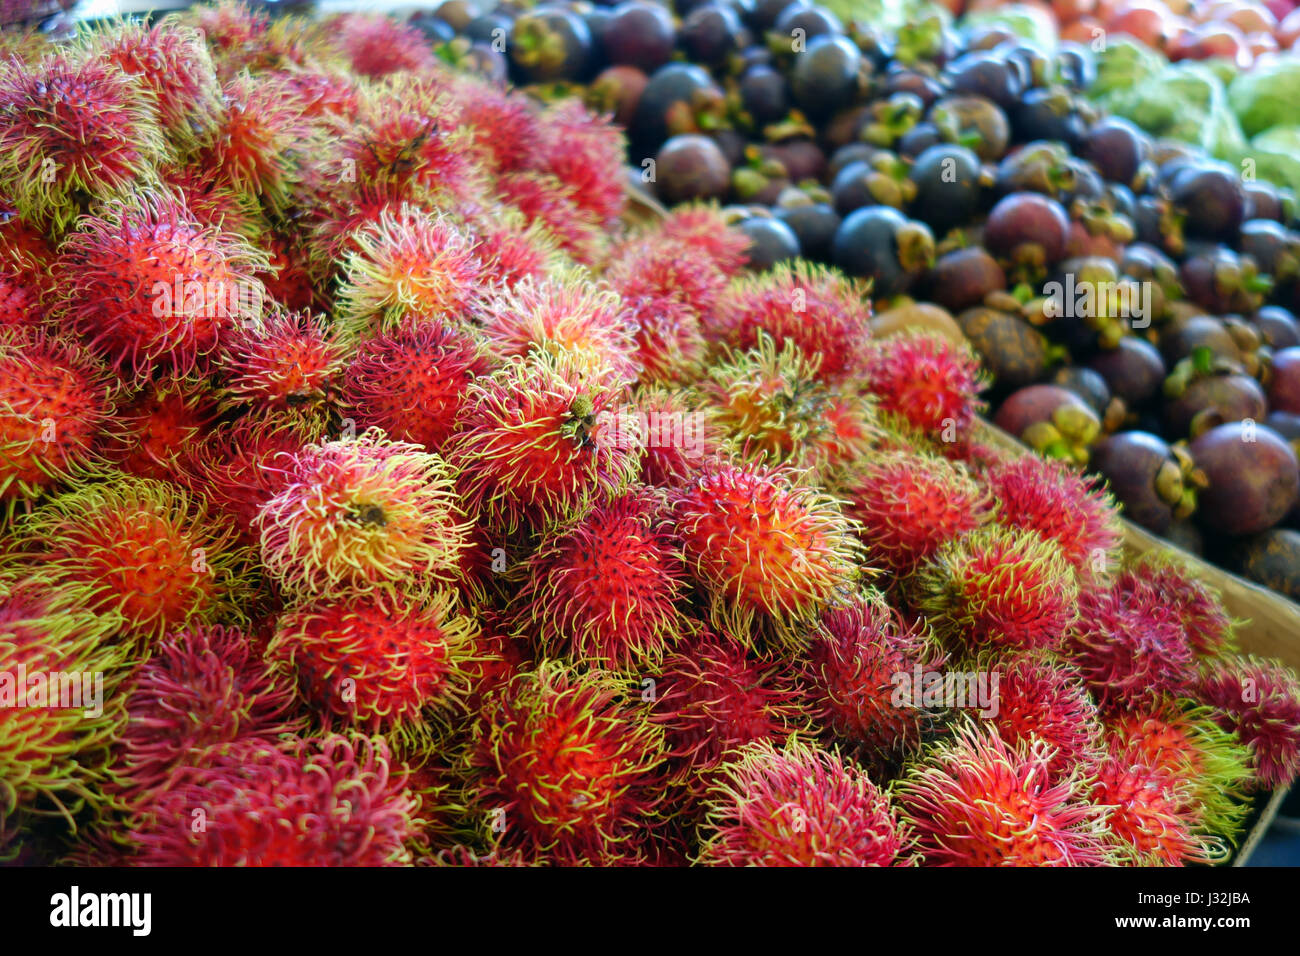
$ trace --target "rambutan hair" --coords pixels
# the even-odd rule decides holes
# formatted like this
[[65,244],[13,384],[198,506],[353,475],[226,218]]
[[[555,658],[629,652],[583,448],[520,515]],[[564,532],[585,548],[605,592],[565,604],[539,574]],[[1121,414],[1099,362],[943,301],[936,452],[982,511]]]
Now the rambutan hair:
[[679,242],[707,256],[725,277],[732,278],[739,274],[748,261],[748,241],[744,234],[730,227],[717,204],[693,203],[675,207],[654,227],[653,234],[672,242]]
[[604,439],[636,444],[644,450],[641,478],[645,484],[669,488],[686,484],[709,462],[722,452],[726,437],[719,423],[714,409],[696,404],[685,390],[653,386],[634,391],[629,403],[620,408],[613,422],[612,435],[605,434]]
[[1168,552],[1152,551],[1133,559],[1120,574],[1120,587],[1132,586],[1131,582],[1141,579],[1156,589],[1167,605],[1175,609],[1194,653],[1200,657],[1215,658],[1235,650],[1235,623],[1228,614],[1217,589]]
[[248,404],[267,411],[293,410],[303,412],[323,408],[336,390],[346,359],[345,349],[333,334],[324,315],[271,308],[258,327],[236,329],[225,339],[222,366],[223,375],[222,398],[227,405]]
[[842,511],[841,502],[815,487],[803,483],[793,470],[718,460],[708,466],[693,482],[674,493],[676,529],[683,542],[687,566],[708,599],[710,617],[715,626],[742,637],[758,631],[782,644],[798,646],[804,640],[803,629],[835,595],[854,587],[862,549],[855,535],[858,525]]
[[261,508],[253,525],[260,535],[263,564],[268,573],[286,590],[304,596],[322,595],[342,587],[389,590],[454,579],[469,526],[460,509],[453,483],[453,473],[442,458],[413,445],[388,440],[376,429],[358,436],[308,445],[280,465],[289,480]]
[[521,171],[502,174],[496,182],[497,192],[501,200],[517,209],[527,221],[539,223],[565,254],[583,265],[592,266],[602,263],[608,255],[608,241],[605,227],[590,213],[579,205],[566,185],[555,176],[531,171]]
[[624,298],[629,323],[634,332],[636,358],[642,369],[640,380],[645,383],[689,382],[699,374],[704,364],[707,349],[698,313],[690,306],[674,298],[645,295],[638,298]]
[[[607,281],[627,300],[675,301],[692,309],[704,324],[720,309],[729,281],[712,260],[684,242],[658,241],[643,237],[636,237],[619,245],[615,250],[605,274]],[[752,346],[750,342],[737,347],[745,348]],[[701,335],[706,326],[701,324]]]
[[556,661],[541,661],[534,670],[518,675],[507,688],[485,698],[465,763],[477,779],[476,803],[504,849],[522,849],[558,863],[609,863],[637,861],[647,826],[653,825],[664,788],[664,732],[649,721],[629,682],[598,668],[583,672]]
[[486,167],[496,174],[523,170],[533,165],[535,145],[539,139],[541,122],[537,111],[526,96],[498,88],[473,76],[457,76],[450,92],[462,127],[468,132]]
[[1091,779],[1077,767],[1073,773],[1048,773],[1055,748],[1038,738],[1015,746],[1006,743],[993,728],[981,728],[968,718],[956,726],[953,735],[930,744],[905,772],[892,791],[902,819],[914,829],[926,866],[1100,866],[1116,862],[1118,853],[1109,840],[1105,824],[1106,810],[1089,802]]
[[545,543],[529,558],[526,579],[511,601],[516,624],[532,637],[544,655],[613,668],[642,668],[655,665],[682,637],[688,626],[680,605],[685,595],[685,573],[679,547],[672,537],[664,496],[649,489],[637,489],[596,507],[578,523]]
[[40,291],[24,272],[18,268],[16,263],[7,263],[0,259],[0,331],[21,328],[38,330],[47,325],[46,311],[40,301]]
[[316,142],[316,132],[303,116],[301,102],[276,74],[252,75],[242,72],[225,80],[222,89],[223,108],[220,113],[215,134],[206,141],[198,160],[218,170],[221,179],[238,192],[258,197],[264,208],[278,215],[287,209],[292,193],[303,176],[302,167]]
[[860,768],[844,761],[839,755],[791,737],[779,750],[771,741],[757,741],[742,748],[722,769],[721,777],[708,794],[705,821],[700,828],[699,864],[728,866],[890,866],[915,864],[910,828],[901,823],[890,796],[875,785]]
[[405,772],[394,772],[384,739],[330,735],[317,739],[290,738],[278,744],[249,738],[210,749],[184,779],[157,793],[142,811],[134,838],[141,848],[130,862],[145,866],[369,866],[404,865],[412,862],[408,842],[418,835],[415,798],[405,787]]
[[156,98],[116,65],[96,59],[59,52],[30,65],[15,58],[0,63],[0,114],[6,118],[0,129],[0,189],[12,199],[25,219],[61,230],[80,212],[79,202],[112,198],[153,179],[153,168],[167,153],[159,124]]
[[1171,778],[1162,771],[1110,758],[1101,762],[1091,796],[1095,805],[1108,807],[1106,825],[1111,841],[1119,850],[1122,861],[1145,866],[1180,866],[1188,864],[1210,865],[1224,862],[1229,857],[1229,847],[1220,837],[1207,831],[1186,808],[1190,798],[1189,781]]
[[1289,786],[1300,773],[1300,683],[1294,671],[1280,661],[1240,655],[1227,655],[1208,664],[1195,687],[1195,698],[1212,708],[1217,725],[1234,734],[1251,752],[1251,767],[1257,788],[1268,790]]
[[592,115],[577,98],[567,98],[551,106],[541,114],[537,127],[539,135],[529,152],[532,167],[553,176],[565,185],[576,204],[607,228],[618,222],[626,203],[624,168],[625,143],[622,131],[608,118]]
[[883,341],[872,341],[866,351],[865,388],[876,397],[882,409],[899,415],[920,431],[943,441],[956,441],[967,434],[975,417],[984,407],[978,396],[988,382],[981,371],[979,360],[968,344],[958,345],[938,333],[912,332]]
[[445,589],[423,597],[391,596],[378,592],[357,594],[344,592],[294,607],[279,617],[274,636],[266,651],[267,659],[278,663],[287,677],[296,683],[303,697],[325,722],[370,733],[392,734],[405,739],[427,739],[436,724],[462,715],[473,677],[467,666],[476,652],[477,624],[458,607],[454,592]]
[[121,405],[117,415],[119,429],[107,439],[104,455],[117,469],[136,476],[174,482],[187,486],[190,460],[205,432],[214,422],[218,413],[215,397],[207,379],[196,377],[183,378],[159,377],[142,388]]
[[549,274],[562,268],[567,261],[560,251],[553,237],[539,223],[526,220],[518,210],[508,206],[495,206],[490,212],[469,224],[469,229],[474,241],[474,253],[482,265],[482,281],[485,287],[512,290],[522,281],[541,282]]
[[346,55],[352,69],[357,75],[372,79],[401,71],[423,72],[433,69],[437,61],[427,39],[413,26],[401,23],[387,15],[362,13],[347,13],[328,19],[328,28],[335,41]]
[[1060,649],[1078,615],[1079,588],[1072,569],[1058,545],[1034,533],[993,524],[981,528],[941,545],[932,559],[918,570],[914,587],[918,603],[935,630],[948,645],[971,654],[986,649]]
[[160,367],[182,376],[205,366],[223,338],[236,324],[258,322],[266,291],[254,273],[266,264],[260,254],[234,235],[199,225],[176,194],[161,189],[106,204],[96,215],[84,217],[62,245],[55,270],[60,283],[56,313],[67,326],[82,335],[126,376],[143,383]]

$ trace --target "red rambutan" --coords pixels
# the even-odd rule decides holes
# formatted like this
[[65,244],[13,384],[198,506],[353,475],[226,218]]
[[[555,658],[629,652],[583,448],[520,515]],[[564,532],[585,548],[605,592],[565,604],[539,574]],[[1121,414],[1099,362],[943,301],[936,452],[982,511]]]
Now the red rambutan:
[[1214,709],[1214,718],[1220,727],[1233,733],[1251,752],[1251,767],[1259,789],[1272,790],[1289,786],[1300,773],[1300,683],[1294,671],[1277,660],[1229,655],[1210,663],[1196,686],[1194,697]]
[[626,203],[624,167],[625,144],[622,131],[607,118],[592,115],[577,98],[565,98],[545,111],[538,122],[539,137],[528,153],[533,168],[552,175],[567,186],[575,202],[607,228],[618,222]]
[[526,220],[540,224],[563,252],[579,263],[590,266],[602,262],[607,255],[607,237],[604,227],[588,212],[580,207],[564,184],[556,177],[540,173],[528,171],[503,174],[495,183],[501,199],[518,210]]
[[540,224],[528,221],[513,207],[499,206],[492,209],[489,215],[474,222],[471,230],[474,241],[474,254],[481,262],[483,283],[488,289],[494,286],[512,290],[526,279],[538,284],[549,274],[561,268],[562,257],[553,239]]
[[748,261],[748,241],[743,234],[730,228],[717,205],[689,204],[675,207],[655,226],[655,233],[667,240],[681,243],[707,256],[726,277],[731,278],[737,275]]
[[1181,866],[1187,864],[1213,864],[1222,862],[1228,857],[1228,847],[1221,839],[1204,831],[1185,810],[1188,800],[1188,781],[1171,779],[1161,771],[1112,759],[1101,762],[1090,799],[1097,805],[1109,808],[1106,825],[1112,841],[1118,846],[1122,855],[1138,866]]
[[233,331],[224,344],[222,365],[223,377],[222,398],[227,405],[249,404],[261,410],[279,411],[288,410],[307,411],[323,408],[336,388],[346,358],[344,348],[333,336],[323,315],[272,308],[258,327],[247,327]]
[[374,429],[354,438],[308,445],[281,465],[288,480],[262,507],[253,525],[260,533],[263,565],[284,588],[305,595],[320,595],[341,587],[385,589],[454,578],[468,528],[457,502],[450,470],[441,458],[414,445],[389,441]]
[[315,306],[324,300],[317,288],[305,241],[300,233],[268,232],[261,239],[268,256],[269,268],[261,276],[271,299],[289,311],[313,311]]
[[643,449],[642,480],[645,484],[668,488],[679,486],[689,481],[711,460],[721,453],[726,438],[713,408],[696,406],[688,392],[657,386],[635,391],[629,404],[623,406],[600,432],[600,440],[634,445]]
[[958,345],[937,333],[911,333],[870,344],[866,354],[865,388],[877,397],[882,410],[900,415],[913,427],[930,436],[946,442],[956,442],[967,433],[976,415],[983,407],[977,396],[987,383],[980,370],[979,361],[969,345]]
[[0,261],[0,332],[14,328],[38,329],[46,324],[46,313],[40,302],[40,293],[36,286],[17,268]]
[[205,431],[217,416],[215,399],[206,380],[195,378],[182,379],[161,379],[148,384],[126,402],[119,411],[120,433],[108,439],[105,456],[120,470],[141,477],[186,483],[189,458]]
[[239,192],[258,196],[268,210],[279,212],[288,206],[291,191],[301,176],[300,167],[313,148],[313,128],[302,116],[300,100],[275,75],[252,76],[242,73],[227,80],[221,90],[224,109],[220,112],[216,132],[205,145],[199,161],[220,171],[221,178]]
[[352,70],[360,76],[373,79],[401,71],[429,71],[438,62],[427,38],[415,27],[401,23],[389,16],[364,13],[349,13],[330,18],[326,27],[347,56]]
[[984,730],[968,720],[957,727],[954,735],[931,744],[907,770],[893,792],[903,819],[913,827],[926,865],[949,866],[1098,866],[1113,863],[1117,852],[1107,841],[1104,810],[1087,802],[1091,779],[1078,770],[1071,774],[1048,774],[1054,751],[1048,742],[1036,739],[1016,746],[1009,745],[991,728]]
[[487,167],[496,174],[524,170],[532,165],[535,147],[540,135],[538,115],[528,97],[497,88],[472,76],[457,77],[452,94],[462,127],[468,131]]
[[1195,655],[1212,659],[1234,650],[1234,624],[1223,605],[1219,591],[1172,556],[1172,552],[1149,552],[1130,563],[1120,574],[1120,587],[1132,586],[1131,582],[1141,578],[1157,590],[1167,606],[1175,609]]
[[676,301],[692,309],[702,321],[708,320],[720,306],[727,288],[727,278],[709,258],[685,242],[659,241],[639,237],[621,245],[616,249],[605,275],[608,282],[627,300]]
[[900,822],[889,796],[872,783],[863,771],[835,754],[792,738],[781,749],[764,740],[745,746],[723,769],[723,777],[708,794],[706,821],[701,825],[699,862],[705,865],[738,866],[884,866],[914,864],[910,829]]
[[636,358],[642,369],[641,381],[665,383],[690,380],[698,375],[704,363],[706,348],[698,313],[691,307],[674,298],[643,296],[635,299],[624,299],[629,324],[634,331]]

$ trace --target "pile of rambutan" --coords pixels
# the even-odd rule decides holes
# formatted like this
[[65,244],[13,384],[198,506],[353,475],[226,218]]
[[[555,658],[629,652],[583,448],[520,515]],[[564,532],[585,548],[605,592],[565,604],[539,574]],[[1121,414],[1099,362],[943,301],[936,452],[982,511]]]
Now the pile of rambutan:
[[0,842],[3,860],[86,865],[1074,865],[1219,862],[1239,843],[1251,800],[1300,774],[1300,679],[1280,663],[1241,655],[1218,594],[1170,558],[1125,563],[1114,500],[1064,465],[988,456],[973,436],[985,379],[971,350],[923,332],[873,340],[870,290],[830,269],[799,265],[749,272],[744,241],[712,205],[686,207],[637,232],[624,227],[623,134],[570,99],[544,103],[442,63],[416,29],[379,16],[277,17],[225,0],[151,24],[104,23],[65,43],[36,36],[0,68]]

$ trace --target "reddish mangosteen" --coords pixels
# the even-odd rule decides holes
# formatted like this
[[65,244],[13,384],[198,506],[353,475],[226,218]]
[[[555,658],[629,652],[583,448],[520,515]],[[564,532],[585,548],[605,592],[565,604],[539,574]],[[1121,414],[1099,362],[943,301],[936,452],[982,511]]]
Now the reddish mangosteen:
[[955,314],[966,308],[979,305],[989,293],[1006,289],[1006,276],[996,260],[981,246],[970,246],[947,252],[939,256],[929,277],[930,296],[936,302]]
[[993,422],[1002,429],[1019,438],[1041,454],[1082,464],[1088,462],[1088,446],[1097,439],[1101,430],[1100,418],[1085,401],[1073,392],[1055,385],[1041,384],[1026,387],[1011,394],[1000,406]]
[[1177,364],[1164,384],[1163,420],[1167,434],[1177,437],[1196,437],[1214,427],[1226,422],[1263,419],[1267,408],[1264,392],[1254,378],[1241,372],[1239,365],[1215,359],[1208,350],[1202,349]]
[[1221,424],[1198,437],[1188,448],[1197,467],[1205,475],[1208,485],[1200,495],[1199,518],[1202,525],[1215,531],[1234,536],[1262,532],[1276,525],[1300,500],[1300,469],[1295,452],[1283,438],[1266,426],[1251,421]]
[[724,199],[731,182],[731,168],[719,147],[707,137],[699,134],[684,134],[668,139],[658,153],[655,160],[656,192],[661,199],[672,204],[697,199]]
[[1179,447],[1170,445],[1157,435],[1143,431],[1128,431],[1106,436],[1091,449],[1090,466],[1106,479],[1110,489],[1123,505],[1126,517],[1156,534],[1165,534],[1177,521],[1190,515],[1196,507],[1198,482],[1190,456]]
[[1103,376],[1114,396],[1122,399],[1128,407],[1135,408],[1145,403],[1157,394],[1166,376],[1166,366],[1158,350],[1147,340],[1127,335],[1119,341],[1114,348],[1099,351],[1091,357],[1086,365]]
[[1267,398],[1271,408],[1300,416],[1300,347],[1291,347],[1277,351],[1272,357],[1268,380]]
[[1059,202],[1037,193],[1024,192],[1007,195],[994,206],[985,225],[984,240],[990,251],[1012,264],[1014,270],[1039,276],[1064,256],[1069,228],[1069,219]]

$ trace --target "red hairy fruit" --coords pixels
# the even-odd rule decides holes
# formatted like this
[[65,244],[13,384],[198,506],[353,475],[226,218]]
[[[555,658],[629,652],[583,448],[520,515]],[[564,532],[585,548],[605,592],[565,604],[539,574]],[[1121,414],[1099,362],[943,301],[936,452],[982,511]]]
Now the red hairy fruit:
[[1006,743],[993,728],[982,729],[969,719],[956,727],[954,735],[927,746],[921,757],[908,767],[893,793],[903,819],[915,829],[926,866],[1096,866],[1114,863],[1117,853],[1106,837],[1105,810],[1088,802],[1090,780],[1083,772],[1049,775],[1054,748],[1038,738],[1015,746]]
[[1135,865],[1180,866],[1190,864],[1212,865],[1228,859],[1228,846],[1219,838],[1204,831],[1184,808],[1189,800],[1189,781],[1170,779],[1161,771],[1138,765],[1132,765],[1113,758],[1102,761],[1092,793],[1093,803],[1109,808],[1106,826],[1123,859]]
[[523,280],[511,291],[502,291],[485,303],[480,313],[483,335],[491,350],[503,358],[524,357],[531,351],[565,352],[592,370],[613,372],[615,384],[635,381],[640,370],[634,349],[630,320],[621,297],[608,288],[593,284],[588,275],[576,273],[555,275],[537,282]]
[[691,380],[699,374],[707,354],[698,312],[675,298],[643,296],[634,299],[625,298],[629,323],[634,331],[637,360],[642,368],[641,381],[666,383]]
[[78,591],[84,606],[97,613],[121,616],[120,634],[125,638],[151,644],[167,630],[238,615],[247,553],[235,545],[233,530],[227,521],[209,514],[205,505],[167,482],[122,476],[98,484],[87,484],[49,500],[18,525],[14,552],[62,585]]
[[871,342],[867,352],[865,387],[878,398],[882,410],[900,415],[913,427],[944,442],[955,442],[967,434],[976,415],[983,407],[977,396],[987,383],[981,372],[979,361],[968,344],[957,345],[942,335],[918,332],[890,338],[887,342]]
[[1076,471],[1063,462],[1026,455],[995,464],[985,473],[985,480],[998,507],[998,520],[1011,527],[1032,530],[1060,545],[1077,575],[1083,580],[1106,576],[1117,565],[1123,533],[1116,502],[1100,481]]
[[1073,571],[1056,544],[1033,533],[991,524],[941,546],[930,561],[919,570],[915,587],[921,608],[944,641],[969,653],[986,649],[1059,649],[1078,613],[1079,588]]
[[1196,687],[1195,697],[1214,709],[1214,718],[1220,727],[1233,733],[1251,752],[1251,767],[1259,789],[1271,790],[1289,786],[1300,773],[1300,683],[1294,671],[1277,660],[1228,655],[1210,664]]
[[119,414],[120,433],[109,438],[106,455],[120,470],[137,476],[186,483],[189,461],[203,434],[217,416],[216,402],[207,381],[203,379],[160,379],[146,385],[123,406]]
[[25,220],[64,228],[77,214],[80,201],[107,199],[150,180],[153,166],[163,158],[165,149],[154,99],[133,79],[112,63],[58,53],[30,66],[15,58],[0,65],[0,190],[15,202]]
[[672,539],[663,497],[645,488],[596,506],[580,523],[557,537],[549,540],[529,559],[526,580],[512,601],[516,624],[530,634],[544,655],[615,668],[654,666],[681,639],[687,623],[679,606],[685,591],[685,572],[678,547]]
[[419,444],[431,451],[441,451],[456,429],[457,418],[468,401],[470,383],[488,373],[489,366],[481,341],[468,329],[444,320],[407,318],[392,331],[379,333],[363,338],[344,368],[340,400],[347,413],[355,418],[360,428],[379,427],[395,440]]
[[220,114],[216,134],[208,140],[199,161],[218,169],[221,179],[239,192],[257,196],[268,210],[279,212],[287,207],[291,192],[301,178],[301,166],[312,151],[312,126],[303,118],[301,103],[276,75],[260,75],[255,78],[244,72],[227,80],[222,89],[223,109]]
[[524,170],[533,163],[535,145],[540,138],[539,117],[528,97],[496,87],[472,76],[457,76],[451,91],[462,128],[468,131],[485,166],[496,174]]
[[426,598],[394,597],[381,594],[342,594],[296,607],[280,617],[266,658],[280,663],[287,678],[295,680],[305,700],[327,721],[371,733],[390,733],[410,740],[428,737],[431,720],[447,720],[463,712],[472,674],[466,667],[476,651],[477,624],[458,609],[453,591],[439,591]]
[[303,412],[322,408],[335,388],[345,361],[345,350],[332,334],[323,315],[272,308],[258,327],[237,329],[227,338],[222,366],[224,372],[223,399],[229,405],[247,404],[268,411],[298,410]]
[[282,465],[288,481],[263,505],[253,525],[260,535],[263,564],[272,577],[287,590],[304,596],[323,595],[342,587],[393,590],[434,581],[453,581],[469,527],[458,505],[449,468],[443,459],[414,445],[389,441],[373,429],[355,438],[308,445]]
[[1234,624],[1223,605],[1219,592],[1190,569],[1166,553],[1150,552],[1133,561],[1120,575],[1120,586],[1125,587],[1140,579],[1153,586],[1168,606],[1175,609],[1194,653],[1201,657],[1216,658],[1235,649]]
[[357,248],[345,261],[336,310],[338,325],[345,334],[359,335],[367,331],[390,331],[404,316],[462,320],[474,301],[483,268],[464,232],[449,220],[405,205],[397,215],[384,211],[377,222],[359,229],[352,238]]
[[309,311],[325,298],[318,291],[312,271],[305,240],[301,233],[269,232],[263,236],[262,243],[268,254],[269,268],[262,275],[269,297],[288,311]]
[[606,272],[606,279],[629,303],[644,299],[676,301],[690,308],[703,320],[708,319],[720,305],[727,287],[727,278],[709,258],[684,242],[660,241],[639,237],[621,245],[617,250]]
[[655,226],[655,233],[668,241],[681,243],[708,257],[727,278],[737,276],[748,260],[748,242],[743,234],[730,228],[717,205],[690,204],[675,207]]
[[526,220],[539,222],[563,252],[583,265],[596,265],[606,257],[608,241],[605,229],[591,213],[581,208],[563,182],[551,175],[528,171],[503,174],[495,184],[501,199],[519,211]]
[[735,750],[754,741],[782,742],[804,723],[798,690],[787,668],[753,659],[739,640],[705,629],[700,635],[683,642],[664,662],[655,685],[653,721],[664,728],[668,753],[671,783],[686,788],[693,797],[701,797],[712,772]]
[[489,215],[473,223],[474,252],[482,265],[482,282],[486,288],[497,287],[512,290],[524,280],[540,282],[550,273],[560,268],[562,259],[554,240],[539,223],[528,221],[513,207],[496,206]]
[[814,719],[830,740],[841,740],[859,749],[873,760],[889,761],[917,749],[924,735],[936,725],[942,711],[925,705],[916,686],[906,700],[898,696],[900,676],[912,682],[917,669],[922,673],[942,668],[947,657],[924,627],[907,620],[876,591],[868,591],[825,611],[811,637],[805,665],[807,693]]
[[779,264],[768,273],[736,279],[719,305],[706,332],[716,343],[744,350],[753,347],[761,329],[774,338],[780,347],[790,340],[810,359],[820,360],[819,375],[829,384],[859,379],[868,368],[871,308],[868,291],[859,283],[819,266],[801,262],[794,265]]
[[458,467],[468,512],[483,513],[510,534],[523,525],[544,525],[581,518],[599,497],[618,493],[633,479],[639,464],[639,449],[601,440],[601,427],[616,412],[618,393],[603,383],[609,377],[587,374],[583,363],[562,352],[533,352],[526,358],[508,360],[494,375],[471,383],[468,403],[460,419],[460,432],[451,443],[447,456]]
[[373,79],[401,71],[425,71],[433,68],[437,61],[428,41],[419,30],[409,25],[403,24],[388,16],[362,13],[348,13],[328,20],[328,30],[346,55],[354,72],[360,76]]
[[662,792],[664,769],[664,732],[650,723],[637,700],[635,689],[613,674],[594,669],[583,673],[556,661],[543,661],[536,669],[517,676],[507,689],[487,697],[476,725],[467,761],[478,780],[477,800],[487,819],[499,821],[499,841],[504,849],[519,849],[560,862],[586,861],[605,864],[638,860],[645,829],[652,823]]
[[[201,763],[170,788],[157,792],[144,810],[135,839],[141,848],[131,862],[146,866],[377,866],[410,864],[412,856],[406,843],[417,835],[416,799],[405,787],[405,773],[393,774],[388,746],[381,740],[330,735],[317,739],[291,738],[279,744],[255,739],[240,740],[208,751]],[[195,818],[195,812],[202,814],[203,828],[178,824]]]
[[629,405],[622,406],[610,424],[612,434],[602,433],[604,440],[640,446],[643,450],[642,479],[646,484],[669,488],[689,482],[706,464],[720,453],[725,437],[713,409],[698,406],[687,392],[663,387],[650,387],[635,392]]
[[887,866],[915,864],[910,828],[901,823],[889,796],[872,783],[861,769],[843,761],[837,754],[792,738],[781,748],[763,740],[743,747],[723,769],[721,778],[707,795],[706,819],[700,829],[699,863],[706,865],[735,866]]
[[997,677],[995,712],[984,717],[1010,745],[1028,744],[1033,738],[1041,740],[1055,749],[1046,766],[1050,778],[1072,772],[1076,767],[1094,768],[1103,756],[1102,723],[1097,705],[1091,698],[1077,670],[1047,652],[1030,652],[984,661],[981,669]]
[[157,191],[122,202],[109,203],[96,215],[84,217],[62,247],[55,269],[60,282],[58,312],[62,320],[117,365],[123,374],[143,383],[160,367],[183,375],[205,366],[224,335],[243,322],[258,322],[265,291],[253,273],[266,262],[251,247],[231,234],[198,225],[175,194]]
[[276,76],[298,101],[303,117],[308,120],[337,117],[354,120],[359,114],[361,91],[357,79],[345,72],[318,68],[307,68],[279,71]]
[[96,356],[74,340],[28,329],[0,328],[0,511],[28,502],[60,483],[84,472],[100,456],[114,420],[119,385]]
[[246,635],[238,629],[203,625],[180,629],[159,641],[149,660],[138,666],[126,704],[127,723],[115,746],[114,770],[117,794],[128,806],[137,805],[149,793],[166,788],[210,747],[252,737],[268,742],[299,729],[303,722],[294,715],[293,686],[277,678],[256,652]]
[[617,224],[626,204],[623,164],[625,149],[623,133],[608,118],[592,115],[577,98],[565,98],[546,110],[541,116],[538,125],[539,137],[529,154],[533,167],[553,176],[566,185],[577,205],[607,227]]
[[756,628],[779,643],[802,643],[802,629],[838,591],[854,586],[861,549],[855,536],[856,523],[844,515],[839,501],[812,486],[799,483],[796,474],[785,469],[720,461],[710,464],[692,483],[675,493],[676,529],[683,542],[687,565],[708,598],[710,617],[716,626],[742,637]]
[[866,458],[847,480],[848,512],[863,525],[862,539],[870,560],[900,574],[910,573],[937,551],[939,547],[988,522],[992,503],[986,491],[978,485],[963,465],[939,457],[906,450],[883,452]]
[[508,867],[512,868],[534,866],[525,853],[519,850],[513,851],[494,850],[481,852],[463,845],[455,846],[441,849],[429,859],[428,865],[438,867]]
[[39,289],[15,263],[11,265],[0,260],[0,331],[16,328],[41,329],[46,323],[46,313],[40,301]]
[[1065,646],[1102,706],[1131,709],[1147,707],[1166,696],[1179,696],[1191,687],[1196,675],[1190,642],[1174,608],[1170,607],[1151,583],[1139,578],[1127,578],[1104,588],[1085,588],[1079,593],[1078,619]]

